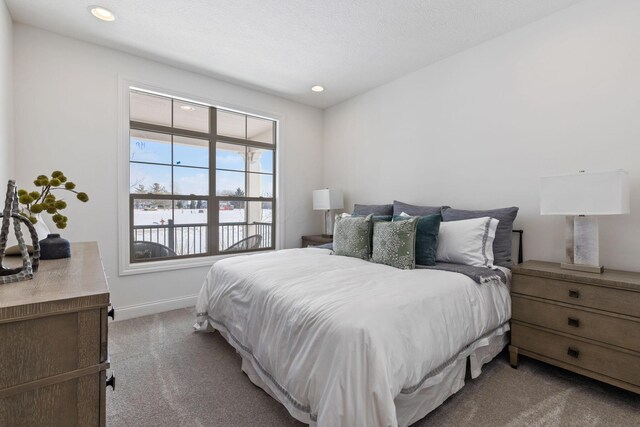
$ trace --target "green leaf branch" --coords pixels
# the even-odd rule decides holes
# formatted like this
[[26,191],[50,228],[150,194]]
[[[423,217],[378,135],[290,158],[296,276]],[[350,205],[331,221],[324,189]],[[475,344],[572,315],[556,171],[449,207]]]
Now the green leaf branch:
[[66,176],[60,171],[53,171],[50,177],[43,175],[39,175],[33,182],[35,186],[40,187],[40,191],[35,191],[29,192],[23,189],[18,190],[18,200],[20,207],[20,214],[26,217],[33,224],[37,223],[37,219],[36,215],[42,213],[47,213],[52,215],[52,219],[58,229],[66,229],[68,218],[59,212],[67,208],[67,201],[57,198],[53,191],[60,190],[74,193],[76,198],[82,202],[86,202],[90,199],[86,193],[75,191],[76,184],[68,180]]

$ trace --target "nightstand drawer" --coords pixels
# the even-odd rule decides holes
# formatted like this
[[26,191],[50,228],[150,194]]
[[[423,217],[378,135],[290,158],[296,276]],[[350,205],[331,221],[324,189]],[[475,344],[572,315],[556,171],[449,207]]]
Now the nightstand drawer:
[[545,302],[530,298],[512,295],[512,319],[524,322],[566,333],[599,341],[640,352],[640,322],[621,317],[615,317],[551,303]]
[[619,289],[590,285],[579,283],[532,276],[521,274],[514,274],[512,282],[512,293],[534,296],[546,299],[623,314],[640,317],[640,292],[636,292]]
[[604,347],[583,341],[552,333],[520,324],[515,320],[512,324],[512,345],[519,348],[562,362],[572,365],[638,386],[640,382],[640,357],[633,354]]

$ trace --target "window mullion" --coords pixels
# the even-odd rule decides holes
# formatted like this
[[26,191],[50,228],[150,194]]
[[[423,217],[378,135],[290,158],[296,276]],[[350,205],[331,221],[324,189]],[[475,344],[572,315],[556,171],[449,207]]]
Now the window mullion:
[[181,136],[202,139],[208,139],[211,133],[209,133],[178,128],[135,121],[131,120],[130,123],[130,129],[133,130],[147,131],[151,132]]
[[209,188],[208,217],[209,227],[207,235],[208,237],[209,254],[219,254],[219,205],[216,199],[216,173],[217,167],[216,160],[217,140],[216,142],[217,126],[217,109],[212,107],[209,110],[209,173]]
[[[275,148],[272,151],[272,191],[271,198],[272,196],[271,211],[271,247],[275,249],[276,247],[275,237],[276,235],[276,219],[277,215],[276,202],[276,185],[277,181],[276,158],[276,153]],[[273,137],[274,147],[277,140],[276,141],[277,130],[277,123],[274,123],[273,128]]]
[[260,148],[272,150],[276,149],[275,144],[265,143],[257,141],[244,140],[239,138],[222,135],[217,135],[217,141],[223,142],[231,144],[235,144],[249,147]]

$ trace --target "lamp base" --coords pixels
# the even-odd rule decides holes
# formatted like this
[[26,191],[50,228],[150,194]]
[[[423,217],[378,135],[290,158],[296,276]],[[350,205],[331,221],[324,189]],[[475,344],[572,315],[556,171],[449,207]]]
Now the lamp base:
[[579,264],[561,263],[561,268],[563,269],[577,271],[592,273],[601,274],[605,271],[603,266],[594,266]]
[[604,270],[599,261],[599,239],[598,222],[597,217],[591,216],[567,216],[565,232],[566,238],[566,258],[565,262],[561,264],[561,268],[570,270],[587,272],[601,274]]
[[332,237],[332,235],[334,228],[334,218],[332,212],[332,210],[326,210],[325,212],[324,231],[322,234],[323,237]]

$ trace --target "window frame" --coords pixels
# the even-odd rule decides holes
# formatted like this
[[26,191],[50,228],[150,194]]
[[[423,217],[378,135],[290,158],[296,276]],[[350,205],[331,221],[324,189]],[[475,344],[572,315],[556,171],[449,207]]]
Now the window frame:
[[[237,107],[219,102],[205,100],[196,96],[184,95],[172,90],[163,90],[149,84],[144,84],[120,78],[120,104],[121,108],[118,180],[119,220],[119,274],[123,276],[133,274],[206,266],[220,259],[250,253],[268,252],[279,249],[282,244],[283,237],[279,211],[283,206],[279,165],[282,152],[279,136],[281,123],[281,118],[276,114],[259,112],[246,108]],[[271,234],[271,247],[224,252],[219,249],[219,229],[223,223],[219,223],[219,209],[207,209],[207,252],[199,254],[183,255],[151,260],[134,260],[132,256],[134,238],[133,215],[133,199],[206,200],[208,205],[219,207],[220,201],[267,202],[272,203]],[[139,130],[209,140],[209,194],[205,196],[187,195],[138,194],[130,192],[130,130]],[[272,151],[272,197],[224,196],[218,195],[216,189],[216,150],[218,142],[251,148],[266,149]],[[138,91],[204,106],[208,108],[209,118],[209,133],[130,120],[129,96],[131,91]],[[217,134],[217,109],[273,121],[273,143],[254,141]],[[245,192],[249,191],[248,182],[250,173],[245,156]],[[172,168],[176,166],[172,161]]]

